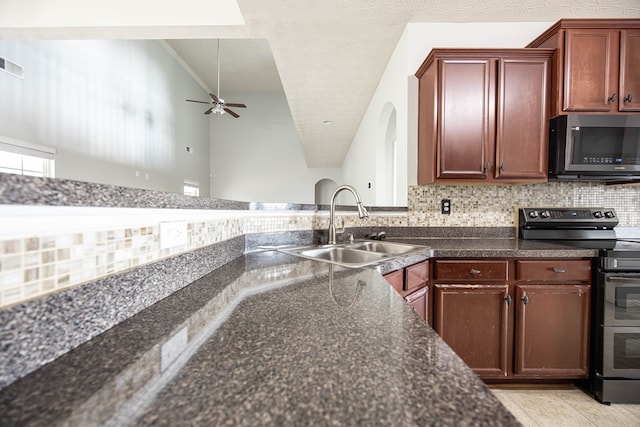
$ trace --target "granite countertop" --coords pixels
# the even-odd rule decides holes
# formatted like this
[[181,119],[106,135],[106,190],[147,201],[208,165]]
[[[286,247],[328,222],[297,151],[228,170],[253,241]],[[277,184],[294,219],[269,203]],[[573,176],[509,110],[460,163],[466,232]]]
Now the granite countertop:
[[[508,258],[512,257],[527,258],[592,258],[598,255],[598,249],[574,247],[548,241],[530,240],[522,240],[509,237],[458,237],[454,236],[436,237],[406,237],[391,237],[386,240],[397,242],[428,246],[431,250],[430,256],[436,258]],[[378,266],[377,270],[383,274],[396,270],[402,266],[392,261]]]
[[512,414],[499,402],[487,387],[413,311],[374,268],[345,269],[272,251],[250,253],[227,264],[63,356],[0,391],[0,425],[297,425],[301,424],[340,425],[518,425]]

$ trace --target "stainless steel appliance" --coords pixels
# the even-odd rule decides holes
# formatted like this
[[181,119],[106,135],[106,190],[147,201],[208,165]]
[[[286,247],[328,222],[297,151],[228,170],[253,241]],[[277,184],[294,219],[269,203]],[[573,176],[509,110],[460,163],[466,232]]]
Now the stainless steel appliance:
[[618,222],[614,209],[592,208],[521,208],[519,212],[519,233],[521,238],[552,241],[571,246],[587,247],[598,249],[598,257],[594,258],[593,267],[591,340],[590,381],[580,384],[597,399],[604,403],[640,403],[640,238],[617,238],[614,228]]
[[640,115],[590,115],[570,114],[555,117],[550,120],[549,131],[549,163],[548,173],[549,179],[556,180],[622,181],[640,180]]

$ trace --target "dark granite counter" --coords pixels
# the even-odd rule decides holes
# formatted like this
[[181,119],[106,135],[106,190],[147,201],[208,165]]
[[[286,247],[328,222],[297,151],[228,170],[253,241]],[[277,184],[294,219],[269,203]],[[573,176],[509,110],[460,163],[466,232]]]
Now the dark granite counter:
[[[438,258],[558,258],[591,258],[598,255],[598,250],[568,246],[552,242],[529,240],[522,240],[505,237],[417,237],[392,237],[387,240],[396,242],[427,246],[431,248],[431,257]],[[403,267],[391,262],[378,266],[378,271],[385,274]]]
[[385,281],[375,269],[344,269],[314,261],[307,261],[273,251],[250,253],[225,265],[0,391],[0,425],[421,425],[518,425],[516,420],[471,371]]

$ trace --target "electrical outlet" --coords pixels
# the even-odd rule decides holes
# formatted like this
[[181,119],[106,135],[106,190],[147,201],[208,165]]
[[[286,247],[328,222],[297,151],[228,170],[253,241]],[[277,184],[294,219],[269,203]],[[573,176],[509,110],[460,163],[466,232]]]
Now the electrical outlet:
[[169,222],[160,222],[160,249],[166,249],[178,246],[182,246],[187,244],[187,226],[186,221],[173,221]]
[[441,213],[444,214],[449,215],[451,212],[451,200],[449,199],[442,199],[441,202]]

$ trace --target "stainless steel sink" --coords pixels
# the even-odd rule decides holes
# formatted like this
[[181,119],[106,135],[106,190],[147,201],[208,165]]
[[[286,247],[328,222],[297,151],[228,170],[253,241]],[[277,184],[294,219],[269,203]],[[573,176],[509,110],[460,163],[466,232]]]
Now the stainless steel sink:
[[304,257],[326,261],[341,265],[360,266],[368,265],[382,260],[388,257],[386,254],[356,250],[339,246],[333,246],[329,247],[323,247],[319,248],[302,250],[297,253],[297,255]]
[[418,249],[425,249],[427,248],[415,245],[377,241],[364,241],[346,245],[349,248],[370,251],[370,252],[381,253],[392,255],[400,255],[414,251]]
[[374,241],[365,241],[339,245],[329,245],[309,246],[290,248],[284,248],[278,249],[278,251],[304,258],[316,260],[347,267],[357,268],[375,264],[383,261],[388,260],[416,251],[430,249],[426,246]]

